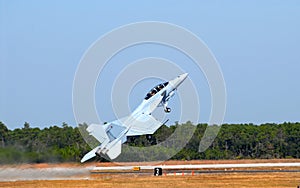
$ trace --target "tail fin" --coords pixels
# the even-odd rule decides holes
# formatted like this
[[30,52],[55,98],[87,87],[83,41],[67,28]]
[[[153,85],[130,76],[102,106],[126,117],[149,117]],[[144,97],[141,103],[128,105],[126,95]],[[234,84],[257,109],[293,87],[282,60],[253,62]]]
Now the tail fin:
[[88,126],[87,130],[89,133],[91,135],[97,139],[100,143],[102,143],[106,141],[109,141],[108,135],[107,135],[106,131],[105,131],[103,126],[98,124],[92,124]]
[[100,147],[101,146],[98,146],[92,150],[85,155],[81,160],[81,163],[83,163],[88,160],[96,156],[96,154],[95,154]]
[[[107,135],[106,131],[105,131],[103,126],[98,124],[92,124],[88,126],[87,130],[89,133],[91,135],[97,139],[100,143],[106,145],[109,141],[108,135]],[[96,156],[96,153],[101,147],[102,146],[98,146],[89,152],[81,159],[81,163],[82,163]]]
[[[118,157],[121,153],[121,148],[122,142],[126,142],[126,137],[125,135],[125,139],[120,139],[119,141],[115,140],[123,135],[119,135],[127,128],[113,123],[108,123],[109,127],[97,124],[92,124],[88,126],[87,131],[101,143],[101,145],[95,148],[88,153],[82,158],[81,162],[84,162],[96,156],[96,152],[100,149],[102,149],[99,154],[101,153],[107,155],[110,159],[114,159]],[[106,148],[110,142],[112,146],[108,148],[108,150]],[[103,151],[108,151],[104,153],[103,152]]]
[[107,155],[110,159],[114,159],[116,158],[121,154],[122,142],[120,139],[115,145],[108,150],[106,154],[107,154]]

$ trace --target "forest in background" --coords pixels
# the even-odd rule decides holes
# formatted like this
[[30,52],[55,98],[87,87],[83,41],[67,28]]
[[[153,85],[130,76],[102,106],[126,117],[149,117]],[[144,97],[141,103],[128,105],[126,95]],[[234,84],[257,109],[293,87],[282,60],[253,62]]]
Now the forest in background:
[[[196,127],[195,131],[192,137],[183,149],[170,159],[176,160],[227,159],[262,159],[285,158],[300,158],[300,123],[293,123],[287,122],[279,124],[269,123],[259,125],[249,124],[226,124],[222,125],[217,137],[206,151],[202,152],[198,152],[199,148],[199,144],[207,126],[207,124],[192,125],[190,121],[183,124],[177,124],[169,127],[164,125],[152,135],[148,135],[128,137],[126,145],[140,147],[146,147],[158,144],[164,141],[172,135],[176,129],[186,130],[192,127]],[[23,128],[18,128],[10,131],[5,124],[0,121],[0,164],[30,163],[59,162],[79,162],[84,155],[92,149],[89,146],[84,140],[79,130],[81,128],[85,129],[88,125],[82,124],[77,127],[73,127],[63,122],[61,126],[52,126],[41,129],[39,128],[32,128],[29,123],[25,122]],[[98,157],[92,160],[104,161],[104,158]],[[182,138],[175,138],[179,140],[185,139],[183,133]]]

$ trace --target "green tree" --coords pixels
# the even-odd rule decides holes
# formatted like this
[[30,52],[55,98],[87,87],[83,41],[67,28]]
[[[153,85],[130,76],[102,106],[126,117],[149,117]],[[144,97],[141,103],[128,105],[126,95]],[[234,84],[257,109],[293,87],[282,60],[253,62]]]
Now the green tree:
[[3,147],[5,147],[6,143],[6,141],[8,134],[8,129],[5,125],[5,124],[0,121],[0,131],[1,145]]

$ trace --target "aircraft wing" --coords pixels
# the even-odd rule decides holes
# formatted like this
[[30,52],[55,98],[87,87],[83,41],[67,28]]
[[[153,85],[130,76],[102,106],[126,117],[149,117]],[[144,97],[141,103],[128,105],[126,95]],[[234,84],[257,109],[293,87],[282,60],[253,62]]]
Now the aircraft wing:
[[151,115],[145,114],[143,114],[139,116],[134,118],[130,117],[128,119],[126,123],[126,124],[130,126],[129,130],[126,135],[126,136],[143,135],[148,134],[152,134],[163,124],[157,120]]
[[132,115],[125,117],[121,118],[110,123],[110,125],[113,125],[117,127],[125,127],[129,128],[128,133],[127,131],[126,136],[142,135],[149,134],[153,134],[163,123],[160,122],[154,118],[151,114],[154,110],[159,105],[166,93],[167,92],[163,92],[163,93],[149,104],[139,115]]

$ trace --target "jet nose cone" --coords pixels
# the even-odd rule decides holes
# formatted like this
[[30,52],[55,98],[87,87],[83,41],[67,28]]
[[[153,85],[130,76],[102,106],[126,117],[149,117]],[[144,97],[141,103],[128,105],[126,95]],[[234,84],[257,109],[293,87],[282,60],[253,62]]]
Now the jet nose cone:
[[178,76],[178,77],[181,82],[185,80],[187,78],[188,74],[189,73],[185,73]]
[[179,76],[182,77],[184,79],[186,79],[188,75],[188,73],[185,73]]
[[188,74],[189,73],[186,73],[182,74],[178,76],[174,79],[169,81],[169,83],[174,87],[172,88],[176,88],[187,78]]

